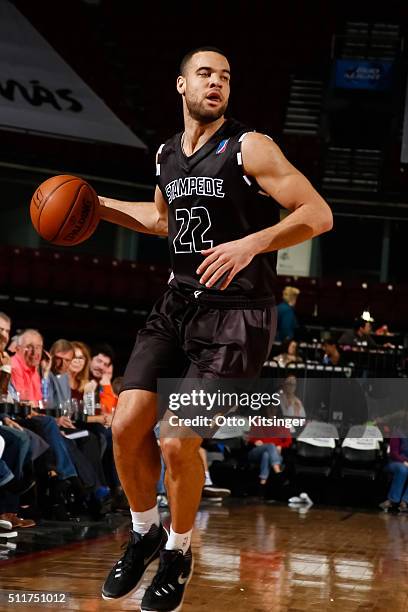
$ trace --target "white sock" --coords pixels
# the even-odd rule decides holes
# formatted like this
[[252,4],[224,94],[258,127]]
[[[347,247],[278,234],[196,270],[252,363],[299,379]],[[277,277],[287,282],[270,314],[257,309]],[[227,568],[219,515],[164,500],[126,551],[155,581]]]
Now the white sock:
[[132,521],[133,531],[142,535],[144,535],[149,532],[150,528],[154,524],[158,526],[160,525],[160,518],[157,505],[153,506],[155,507],[143,512],[135,512],[130,510]]
[[212,486],[213,484],[209,471],[205,471],[205,481],[204,486]]
[[170,533],[165,548],[168,550],[182,550],[185,555],[190,546],[191,542],[192,530],[188,531],[185,533],[181,534],[174,532],[172,527],[170,527]]

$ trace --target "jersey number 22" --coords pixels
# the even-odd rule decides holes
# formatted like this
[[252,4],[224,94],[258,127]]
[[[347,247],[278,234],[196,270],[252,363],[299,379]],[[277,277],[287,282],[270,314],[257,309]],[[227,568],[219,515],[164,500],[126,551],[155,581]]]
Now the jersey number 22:
[[181,208],[176,210],[176,220],[182,224],[178,224],[179,228],[176,236],[173,241],[175,253],[179,254],[184,253],[200,252],[213,247],[213,240],[205,240],[204,237],[205,234],[211,226],[211,219],[208,211],[203,205],[189,209]]

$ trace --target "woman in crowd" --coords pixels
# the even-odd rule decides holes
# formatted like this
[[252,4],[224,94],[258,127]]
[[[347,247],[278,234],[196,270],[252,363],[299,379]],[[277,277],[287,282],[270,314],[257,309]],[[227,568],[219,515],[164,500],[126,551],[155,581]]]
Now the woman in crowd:
[[282,352],[273,359],[277,361],[280,367],[286,367],[290,363],[301,363],[303,360],[298,352],[298,344],[295,340],[291,339],[286,339],[282,344]]
[[68,373],[70,382],[71,392],[72,398],[81,401],[85,392],[90,390],[90,378],[89,374],[90,354],[88,347],[84,343],[77,341],[72,341],[72,345],[74,349],[74,355],[70,365]]
[[[269,477],[271,469],[276,473],[282,472],[282,449],[291,446],[292,440],[289,429],[281,426],[252,426],[247,437],[247,441],[252,447],[248,454],[249,461],[260,465],[259,478],[261,485],[265,485]],[[281,411],[279,407],[269,406],[266,411],[266,418],[278,417],[282,416]]]

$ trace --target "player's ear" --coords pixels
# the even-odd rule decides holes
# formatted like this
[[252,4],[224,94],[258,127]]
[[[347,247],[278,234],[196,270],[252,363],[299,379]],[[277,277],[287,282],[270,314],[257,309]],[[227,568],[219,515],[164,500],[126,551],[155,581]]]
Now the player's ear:
[[185,91],[185,81],[184,77],[180,75],[180,76],[177,77],[177,90],[179,94],[184,95]]

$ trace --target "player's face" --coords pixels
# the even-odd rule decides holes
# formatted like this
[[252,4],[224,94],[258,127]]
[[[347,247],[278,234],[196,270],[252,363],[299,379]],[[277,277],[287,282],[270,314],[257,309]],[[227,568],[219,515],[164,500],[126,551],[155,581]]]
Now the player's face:
[[199,52],[191,58],[186,68],[185,75],[179,78],[178,85],[178,90],[185,98],[185,102],[189,113],[192,118],[203,123],[210,123],[222,117],[227,109],[230,90],[230,67],[226,58],[216,52]]

